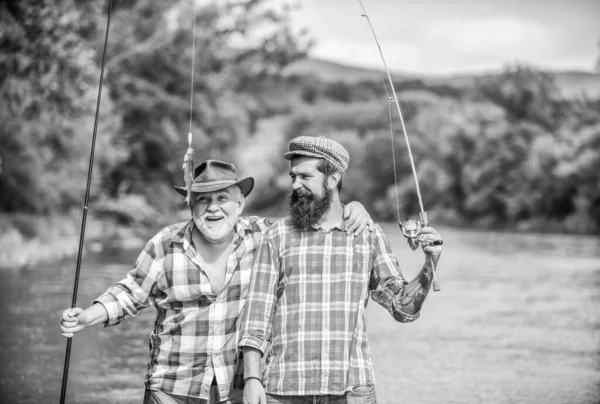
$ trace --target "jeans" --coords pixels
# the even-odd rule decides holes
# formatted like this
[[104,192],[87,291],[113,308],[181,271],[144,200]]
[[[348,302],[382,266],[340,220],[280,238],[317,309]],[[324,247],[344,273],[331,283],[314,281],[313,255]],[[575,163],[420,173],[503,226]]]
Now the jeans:
[[242,390],[231,390],[229,394],[229,399],[224,401],[218,401],[219,397],[217,386],[213,385],[210,390],[210,398],[207,400],[198,398],[175,395],[168,394],[161,391],[153,390],[146,390],[145,392],[143,404],[221,404],[242,404],[243,392]]
[[377,404],[375,389],[373,385],[368,385],[364,386],[356,386],[351,390],[342,395],[322,395],[300,396],[287,396],[267,394],[267,404]]

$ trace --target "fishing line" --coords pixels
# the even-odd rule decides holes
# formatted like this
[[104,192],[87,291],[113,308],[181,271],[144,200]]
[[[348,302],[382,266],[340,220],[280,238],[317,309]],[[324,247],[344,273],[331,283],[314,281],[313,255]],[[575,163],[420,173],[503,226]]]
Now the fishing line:
[[399,196],[397,180],[396,164],[395,153],[394,136],[393,121],[392,114],[391,103],[393,99],[390,95],[387,88],[384,77],[382,75],[382,82],[387,96],[388,104],[388,110],[390,130],[390,134],[392,146],[393,169],[395,192],[398,224],[401,222],[400,213],[399,200]]
[[[384,87],[389,100],[395,102],[400,119],[402,129],[405,139],[411,167],[415,183],[418,200],[420,208],[420,222],[415,222],[410,218],[403,222],[399,222],[400,228],[407,239],[412,249],[416,249],[419,243],[417,235],[421,227],[425,227],[429,226],[427,215],[424,209],[415,165],[405,124],[389,69],[386,62],[378,39],[373,26],[367,13],[362,1],[358,0],[363,12],[362,16],[366,18],[368,24],[377,46],[391,88],[392,98],[390,95],[383,79]],[[439,291],[440,289],[436,274],[436,267],[431,254],[429,256],[433,271],[433,287],[434,291]],[[396,176],[395,157],[393,153],[394,163],[394,175],[396,187],[398,216],[399,218],[399,205]],[[392,142],[392,150],[393,148],[393,133],[391,113],[390,114],[390,126]],[[439,240],[432,243],[441,245],[443,242]],[[407,227],[410,227],[410,231],[407,231]],[[390,106],[387,110],[392,110]]]
[[[423,214],[425,211],[423,205],[419,184],[415,166],[409,141],[403,117],[396,94],[393,82],[379,42],[370,19],[367,14],[366,10],[361,0],[358,0],[363,11],[363,17],[365,17],[367,21],[378,48],[380,55],[386,71],[394,101],[399,115],[401,124],[407,147],[411,166],[415,182],[418,199],[421,211]],[[387,87],[386,92],[387,94]]]
[[[88,208],[89,197],[91,184],[95,147],[99,117],[106,54],[109,32],[112,10],[113,0],[109,0],[109,4],[105,37],[102,56],[100,77],[93,132],[89,163],[86,189],[85,196],[78,254],[76,268],[71,309],[75,308],[77,303],[77,296],[84,240]],[[66,396],[66,392],[72,340],[71,336],[67,341],[61,391],[60,404],[64,404]]]
[[190,96],[190,102],[189,125],[189,134],[188,139],[189,147],[191,147],[192,120],[193,110],[194,79],[195,55],[196,26],[196,0],[192,0],[193,4],[193,25],[192,48],[192,64],[191,73]]

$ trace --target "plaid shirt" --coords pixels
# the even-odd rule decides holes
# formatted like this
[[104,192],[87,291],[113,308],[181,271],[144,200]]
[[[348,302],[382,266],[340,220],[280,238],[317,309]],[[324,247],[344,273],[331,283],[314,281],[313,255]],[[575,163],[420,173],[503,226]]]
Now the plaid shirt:
[[398,322],[416,321],[418,314],[410,315],[400,311],[400,302],[405,284],[389,242],[378,225],[372,232],[366,231],[358,237],[349,236],[337,226],[327,232],[321,229],[295,230],[290,219],[286,218],[275,223],[264,235],[258,251],[246,306],[242,315],[239,347],[248,346],[261,350],[266,359],[263,380],[267,393],[281,395],[340,395],[358,385],[376,384],[371,360],[364,316],[369,295],[378,303],[387,309]]
[[195,247],[191,243],[193,221],[176,224],[163,229],[149,241],[137,260],[135,266],[127,276],[95,301],[103,304],[109,315],[108,325],[119,324],[124,318],[136,316],[139,311],[153,303],[156,309],[155,327],[150,334],[150,350],[149,369],[145,380],[146,388],[177,395],[208,399],[212,380],[216,377],[221,400],[228,398],[229,390],[243,388],[243,366],[241,352],[237,350],[238,332],[238,318],[244,305],[249,285],[254,255],[262,234],[270,224],[266,219],[255,217],[242,217],[237,221],[230,254],[227,263],[224,287],[217,293],[212,292],[210,281],[200,267]]

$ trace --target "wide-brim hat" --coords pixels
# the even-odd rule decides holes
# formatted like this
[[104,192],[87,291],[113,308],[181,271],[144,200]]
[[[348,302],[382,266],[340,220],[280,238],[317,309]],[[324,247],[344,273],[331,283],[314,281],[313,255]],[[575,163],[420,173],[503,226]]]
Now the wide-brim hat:
[[[191,188],[191,192],[201,193],[212,192],[224,189],[230,186],[234,185],[238,185],[245,198],[252,191],[254,184],[254,180],[251,176],[238,181],[236,168],[233,164],[216,160],[206,160],[198,165],[194,171],[194,179]],[[181,194],[187,197],[187,188],[184,186],[174,186],[175,190]]]

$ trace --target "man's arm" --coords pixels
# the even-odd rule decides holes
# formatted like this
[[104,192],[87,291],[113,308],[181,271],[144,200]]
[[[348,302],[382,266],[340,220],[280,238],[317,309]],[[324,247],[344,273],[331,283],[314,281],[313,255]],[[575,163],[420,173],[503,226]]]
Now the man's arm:
[[426,255],[426,261],[422,269],[416,277],[410,282],[405,281],[399,269],[398,261],[392,251],[388,240],[379,227],[374,232],[373,244],[374,254],[370,285],[372,298],[381,305],[387,308],[395,319],[401,322],[410,322],[415,320],[419,317],[419,313],[431,287],[433,279],[433,268],[431,260],[437,264],[441,251],[441,246],[433,246],[429,244],[441,238],[435,229],[428,227],[422,230],[419,237]]
[[266,403],[266,397],[264,388],[262,384],[262,378],[260,375],[260,363],[262,355],[261,351],[257,349],[246,346],[243,348],[244,364],[244,391],[243,404],[253,404],[257,403],[264,404]]
[[407,314],[415,314],[419,312],[430,290],[433,279],[434,264],[436,267],[440,256],[442,248],[441,246],[434,246],[430,243],[437,240],[441,240],[439,233],[434,229],[430,227],[426,227],[421,230],[418,237],[426,256],[426,261],[422,269],[414,279],[406,285],[400,298],[400,309]]
[[78,308],[68,309],[63,311],[61,319],[61,335],[66,338],[71,338],[75,334],[90,326],[107,322],[108,320],[108,313],[102,304],[94,304],[85,310]]
[[260,360],[266,349],[271,336],[272,324],[277,302],[277,288],[280,268],[278,254],[272,243],[272,235],[282,223],[275,223],[263,236],[257,252],[248,294],[245,306],[240,318],[240,334],[239,347],[243,349],[244,357],[244,378],[245,382],[244,395],[244,404],[265,404],[265,396],[260,369]]
[[91,306],[85,310],[78,308],[68,309],[63,312],[61,318],[61,333],[64,337],[69,338],[87,327],[97,324],[114,325],[120,323],[124,318],[136,316],[141,310],[149,305],[148,298],[152,293],[159,271],[160,266],[154,245],[151,240],[139,256],[134,267],[128,274],[126,278],[120,281],[106,292],[97,298]]

